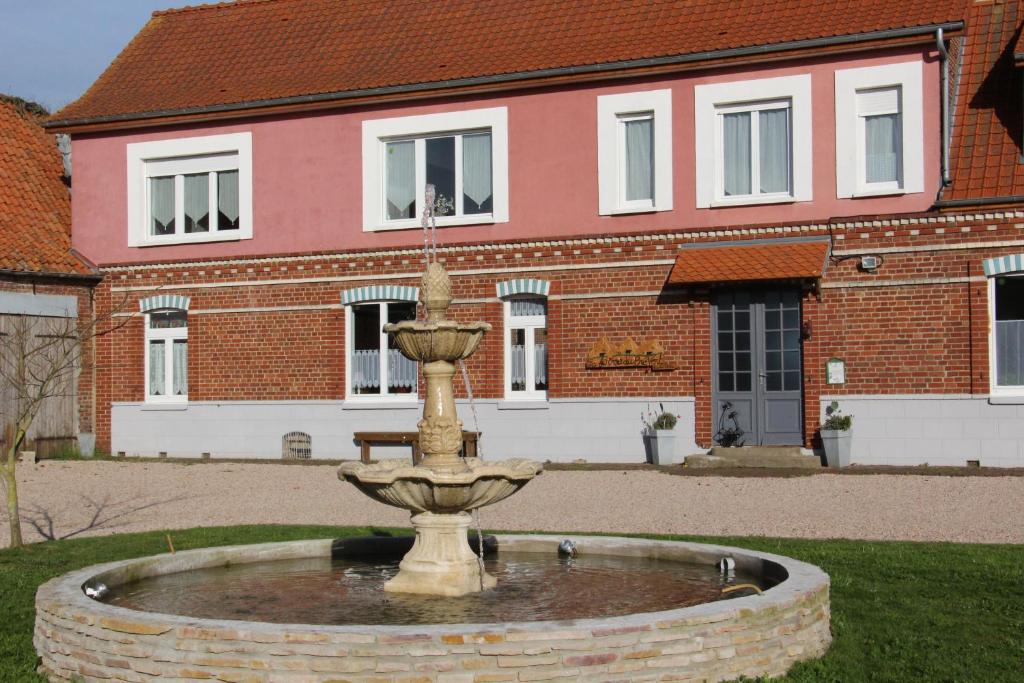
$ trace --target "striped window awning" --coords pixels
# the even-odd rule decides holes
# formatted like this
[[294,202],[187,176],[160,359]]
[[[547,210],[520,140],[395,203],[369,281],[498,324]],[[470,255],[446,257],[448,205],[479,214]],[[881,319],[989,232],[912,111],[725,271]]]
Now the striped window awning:
[[186,311],[189,309],[190,301],[189,297],[177,295],[164,294],[150,297],[140,300],[139,304],[141,313],[146,313],[157,310],[170,309]]
[[346,306],[363,302],[376,301],[405,301],[416,302],[419,298],[419,288],[415,287],[392,285],[372,285],[341,291],[341,303]]
[[547,281],[536,279],[523,278],[496,283],[497,297],[502,298],[520,294],[532,294],[547,297],[549,294],[551,283]]
[[1024,271],[1024,254],[1018,254],[1014,255],[1009,255],[987,259],[983,261],[984,274],[988,277],[1007,273]]
[[829,243],[825,240],[747,244],[740,242],[730,244],[698,245],[681,248],[668,279],[668,284],[682,285],[779,280],[818,279],[823,275],[829,252]]

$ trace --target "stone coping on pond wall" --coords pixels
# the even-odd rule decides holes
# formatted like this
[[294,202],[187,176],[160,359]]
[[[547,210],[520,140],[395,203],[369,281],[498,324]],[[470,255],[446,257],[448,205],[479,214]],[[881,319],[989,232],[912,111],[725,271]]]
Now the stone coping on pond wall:
[[[153,681],[216,680],[228,682],[337,683],[344,681],[438,681],[459,682],[565,680],[730,680],[741,676],[780,675],[798,661],[822,656],[830,644],[829,576],[815,566],[781,556],[722,546],[614,537],[574,536],[580,554],[638,556],[710,564],[727,555],[735,559],[738,569],[786,578],[762,594],[660,612],[575,621],[393,626],[347,626],[293,625],[205,619],[141,612],[100,603],[84,596],[83,583],[98,580],[114,585],[139,578],[227,564],[327,556],[331,553],[331,539],[201,549],[92,566],[43,583],[37,592],[34,643],[40,658],[40,672],[53,681]],[[555,553],[563,536],[498,535],[498,551]]]

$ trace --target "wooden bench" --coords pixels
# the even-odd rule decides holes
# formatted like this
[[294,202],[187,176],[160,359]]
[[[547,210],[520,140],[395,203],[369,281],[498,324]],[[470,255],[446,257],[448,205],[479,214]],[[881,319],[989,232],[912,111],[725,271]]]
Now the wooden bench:
[[[360,458],[363,463],[369,463],[371,445],[375,443],[380,444],[409,444],[412,448],[412,459],[414,465],[418,465],[422,457],[418,441],[419,437],[418,432],[356,432],[353,436],[356,441],[360,443],[361,452]],[[462,457],[477,457],[478,449],[477,445],[481,432],[463,431],[463,442]]]

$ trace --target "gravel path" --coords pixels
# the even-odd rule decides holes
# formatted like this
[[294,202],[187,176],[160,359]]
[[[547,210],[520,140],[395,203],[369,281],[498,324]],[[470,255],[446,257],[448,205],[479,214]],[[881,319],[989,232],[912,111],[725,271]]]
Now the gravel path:
[[[481,512],[483,527],[495,529],[670,533],[712,535],[752,535],[816,538],[842,538],[1003,543],[1024,543],[1024,477],[955,477],[908,475],[821,475],[787,478],[679,477],[648,471],[548,471],[516,495]],[[156,462],[66,462],[20,463],[18,475],[26,541],[73,535],[95,535],[147,530],[258,523],[408,526],[408,514],[372,501],[347,484],[338,481],[334,467],[222,463],[183,464]],[[8,545],[7,519],[0,526],[0,548]]]

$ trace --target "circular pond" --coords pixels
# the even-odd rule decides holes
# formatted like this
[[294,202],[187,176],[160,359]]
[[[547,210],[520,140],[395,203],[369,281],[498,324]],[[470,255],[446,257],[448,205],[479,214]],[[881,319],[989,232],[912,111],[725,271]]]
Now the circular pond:
[[[828,577],[816,567],[788,558],[734,548],[689,543],[606,537],[576,536],[577,558],[558,557],[559,536],[499,536],[487,559],[488,570],[500,579],[496,590],[455,599],[380,592],[380,587],[396,570],[395,552],[353,558],[352,547],[326,540],[201,549],[86,568],[47,582],[38,591],[35,641],[43,673],[53,680],[156,680],[161,678],[263,681],[298,675],[303,680],[399,680],[413,675],[430,679],[482,680],[593,676],[626,680],[681,673],[715,680],[783,673],[796,661],[820,655],[829,645]],[[112,589],[103,602],[86,597],[83,588],[102,583]],[[736,573],[722,577],[716,566],[723,557],[733,559]],[[742,583],[759,585],[765,592],[739,587]]]

